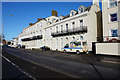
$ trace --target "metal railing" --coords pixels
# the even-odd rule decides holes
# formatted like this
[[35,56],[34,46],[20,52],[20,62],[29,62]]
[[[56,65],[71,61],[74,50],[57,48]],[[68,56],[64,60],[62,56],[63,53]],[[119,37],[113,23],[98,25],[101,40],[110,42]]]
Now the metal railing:
[[87,32],[87,26],[79,26],[81,27],[72,28],[74,29],[69,29],[61,31],[59,31],[51,33],[51,36],[56,37],[54,36],[58,36],[70,34],[74,33]]
[[42,39],[44,37],[42,35],[38,35],[36,36],[31,37],[20,39],[23,41],[29,41],[33,40]]

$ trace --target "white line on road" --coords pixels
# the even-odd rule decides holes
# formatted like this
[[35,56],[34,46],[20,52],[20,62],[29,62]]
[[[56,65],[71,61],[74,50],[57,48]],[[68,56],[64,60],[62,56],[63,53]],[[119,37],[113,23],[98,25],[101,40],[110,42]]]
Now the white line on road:
[[14,66],[23,73],[29,77],[34,80],[36,80],[36,78],[31,75],[23,70],[21,69],[16,65],[8,59],[2,55],[0,53],[1,58],[2,57]]

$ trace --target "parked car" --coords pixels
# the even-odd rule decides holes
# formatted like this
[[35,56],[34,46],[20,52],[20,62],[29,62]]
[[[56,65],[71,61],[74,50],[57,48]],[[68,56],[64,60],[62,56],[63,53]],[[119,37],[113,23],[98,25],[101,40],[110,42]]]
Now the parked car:
[[43,46],[39,48],[42,50],[49,50],[51,49],[47,46]]
[[25,48],[25,45],[22,45],[21,48]]
[[16,47],[17,48],[21,48],[22,47],[19,43]]

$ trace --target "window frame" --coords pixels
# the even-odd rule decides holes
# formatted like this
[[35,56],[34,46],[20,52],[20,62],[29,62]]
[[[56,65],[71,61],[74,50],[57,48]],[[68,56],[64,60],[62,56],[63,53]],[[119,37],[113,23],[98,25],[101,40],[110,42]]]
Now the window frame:
[[66,23],[65,26],[66,31],[70,30],[68,28],[68,23]]
[[[110,29],[110,36],[113,37],[118,37],[118,29]],[[117,36],[113,36],[112,33],[113,30],[117,30],[117,34],[116,32]]]
[[74,16],[74,12],[72,10],[71,15],[72,16]]
[[[108,0],[108,8],[112,8],[110,5],[110,0]],[[117,7],[118,5],[118,0],[115,1],[117,1]],[[115,7],[116,7],[116,6],[112,6]]]
[[[119,20],[118,16],[118,12],[114,12],[116,13],[110,13],[109,16],[109,24],[111,22],[115,22],[119,21],[118,18]],[[117,14],[117,21],[111,21],[111,14]]]
[[[73,21],[71,23],[71,29],[75,29],[76,23],[77,22]],[[74,24],[73,25],[73,23],[74,23]]]
[[56,33],[58,33],[58,26],[56,26]]
[[61,32],[63,32],[63,25],[61,25]]

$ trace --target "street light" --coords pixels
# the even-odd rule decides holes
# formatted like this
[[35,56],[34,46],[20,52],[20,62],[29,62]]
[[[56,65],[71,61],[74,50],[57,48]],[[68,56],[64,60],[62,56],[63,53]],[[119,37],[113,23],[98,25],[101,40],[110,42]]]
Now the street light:
[[[3,41],[2,43],[3,37],[3,28],[4,20],[4,16],[2,16],[2,28],[1,39],[1,51],[2,49],[2,45]],[[13,15],[8,15],[11,16],[15,16]]]

